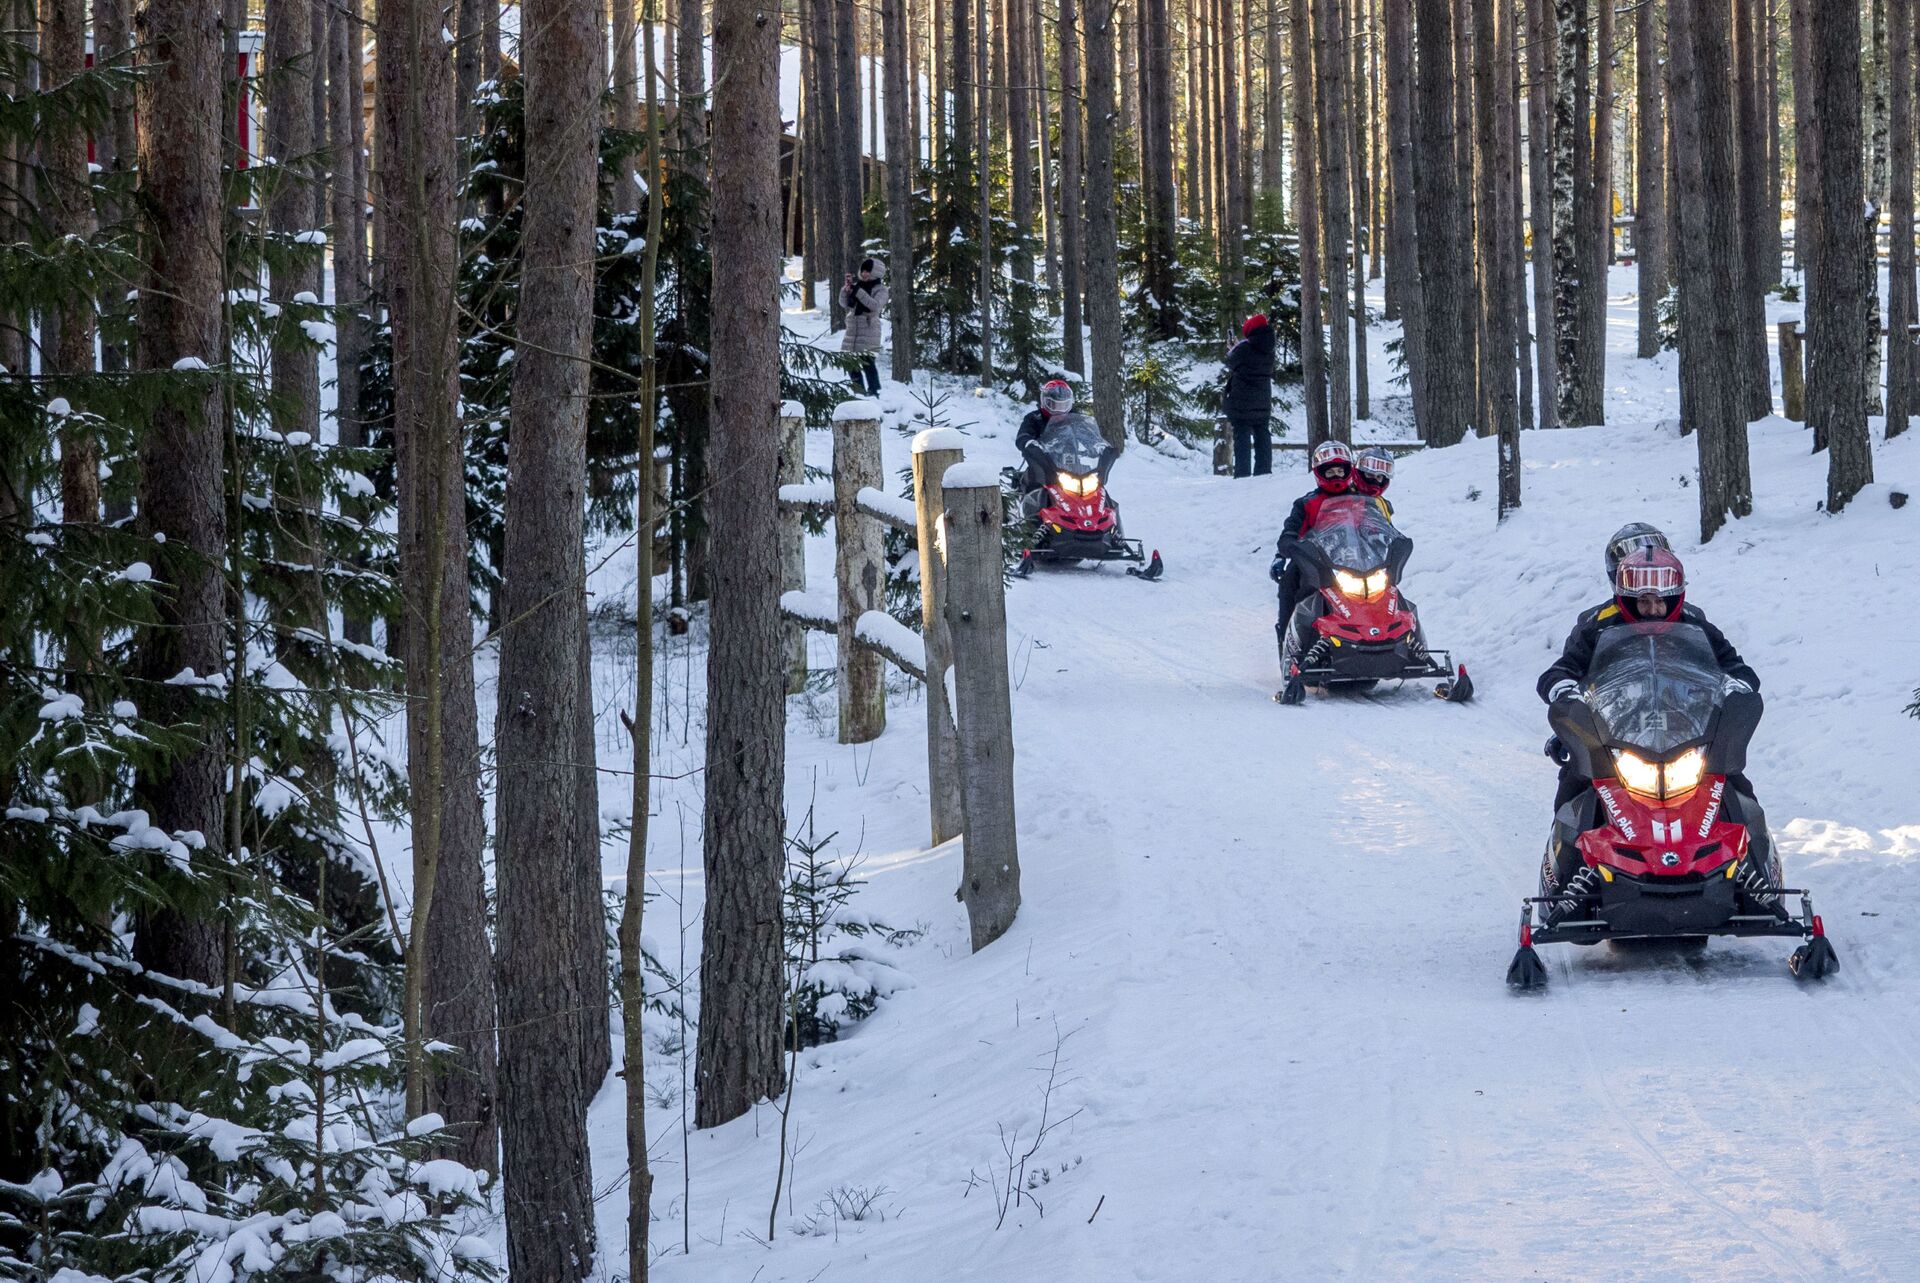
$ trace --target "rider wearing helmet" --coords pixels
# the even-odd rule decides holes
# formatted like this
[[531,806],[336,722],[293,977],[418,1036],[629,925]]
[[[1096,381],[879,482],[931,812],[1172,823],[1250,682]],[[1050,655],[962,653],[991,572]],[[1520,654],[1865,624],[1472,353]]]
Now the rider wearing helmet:
[[[1308,589],[1301,583],[1297,553],[1301,538],[1317,524],[1321,509],[1327,500],[1353,492],[1354,454],[1349,446],[1337,440],[1329,440],[1316,447],[1311,456],[1311,465],[1317,488],[1296,500],[1284,524],[1270,568],[1270,575],[1279,586],[1279,618],[1276,626],[1283,648],[1286,628],[1299,601]],[[1375,499],[1384,509],[1385,499]]]
[[[1024,417],[1017,432],[1015,444],[1024,457],[1027,446],[1041,437],[1052,419],[1071,413],[1075,405],[1075,396],[1071,385],[1063,379],[1055,378],[1045,383],[1041,388],[1037,406]],[[1029,461],[1027,465],[1027,489],[1032,490],[1046,485],[1049,478],[1041,474],[1037,466]]]
[[[1354,492],[1371,497],[1382,497],[1391,483],[1395,464],[1390,453],[1378,447],[1370,447],[1359,454],[1355,462],[1352,487]],[[1391,504],[1387,503],[1388,515],[1391,516]]]
[[1643,522],[1630,522],[1616,531],[1605,546],[1604,559],[1608,584],[1612,586],[1620,561],[1632,552],[1650,549],[1672,550],[1668,540],[1658,528]]
[[[1611,628],[1629,625],[1689,624],[1698,627],[1706,637],[1731,690],[1758,691],[1760,679],[1727,638],[1699,609],[1685,602],[1685,571],[1679,559],[1666,547],[1645,546],[1620,557],[1613,576],[1615,596],[1608,604],[1582,614],[1567,639],[1561,655],[1538,679],[1537,692],[1550,705],[1564,698],[1578,698],[1601,635]],[[1588,782],[1573,775],[1557,739],[1549,741],[1549,753],[1562,763],[1560,791],[1555,809],[1584,789]]]

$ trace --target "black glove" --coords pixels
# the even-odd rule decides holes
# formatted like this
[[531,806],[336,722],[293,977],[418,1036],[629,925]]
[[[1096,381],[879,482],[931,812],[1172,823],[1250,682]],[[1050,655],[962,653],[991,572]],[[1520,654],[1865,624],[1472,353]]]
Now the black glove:
[[1570,765],[1573,756],[1570,751],[1557,735],[1550,735],[1543,746],[1544,755],[1557,764],[1563,766]]

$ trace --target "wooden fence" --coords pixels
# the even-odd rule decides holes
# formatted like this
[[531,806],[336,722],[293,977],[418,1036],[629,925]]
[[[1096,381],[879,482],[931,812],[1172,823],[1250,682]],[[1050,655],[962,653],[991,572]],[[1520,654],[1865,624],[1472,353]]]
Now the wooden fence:
[[[913,442],[914,500],[905,500],[882,490],[880,407],[873,401],[854,400],[835,408],[832,480],[807,482],[804,472],[805,427],[800,406],[788,402],[781,414],[782,608],[791,626],[787,660],[789,692],[805,688],[807,629],[835,635],[839,741],[851,744],[871,742],[886,725],[884,662],[889,662],[922,682],[926,691],[927,756],[931,837],[934,845],[961,837],[964,869],[958,895],[967,908],[975,951],[1002,935],[1018,911],[1019,889],[1002,542],[1003,505],[998,468],[964,460],[966,436],[949,428],[921,432]],[[917,632],[885,612],[885,531],[889,526],[915,534],[919,555],[922,626]],[[809,591],[805,575],[803,518],[810,513],[833,517],[836,585],[832,594]]]

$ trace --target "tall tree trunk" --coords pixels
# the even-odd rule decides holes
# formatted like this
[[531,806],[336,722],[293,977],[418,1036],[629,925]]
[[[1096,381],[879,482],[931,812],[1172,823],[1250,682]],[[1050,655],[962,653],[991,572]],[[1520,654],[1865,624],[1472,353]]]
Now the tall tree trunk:
[[1085,92],[1082,82],[1077,0],[1060,0],[1059,23],[1061,80],[1060,113],[1060,191],[1064,358],[1065,369],[1085,374],[1083,285],[1086,267],[1083,228],[1082,172],[1083,168],[1082,127]]
[[1294,83],[1294,183],[1300,269],[1300,319],[1304,414],[1309,446],[1316,446],[1330,437],[1329,396],[1321,290],[1320,184],[1318,177],[1319,130],[1315,120],[1316,78],[1314,74],[1313,17],[1308,0],[1293,0],[1289,40]]
[[1551,171],[1552,179],[1551,251],[1553,260],[1558,422],[1577,427],[1593,421],[1586,414],[1590,399],[1584,384],[1587,367],[1581,352],[1582,292],[1591,286],[1579,247],[1581,162],[1587,124],[1578,89],[1584,77],[1583,59],[1586,0],[1555,0],[1555,50]]
[[1914,244],[1914,117],[1913,0],[1887,0],[1891,89],[1889,109],[1890,150],[1889,225],[1889,265],[1886,433],[1890,439],[1904,431],[1914,408],[1914,343],[1909,329],[1916,319]]
[[[805,152],[808,163],[808,202],[814,213],[814,237],[809,243],[805,261],[808,278],[826,281],[830,326],[837,330],[845,324],[845,309],[840,300],[839,283],[846,271],[845,248],[852,233],[845,226],[846,199],[843,190],[846,173],[837,133],[845,129],[839,102],[834,12],[836,0],[805,0],[808,28],[809,76],[803,90],[808,93],[810,126]],[[957,13],[963,12],[967,0],[953,0]]]
[[1867,6],[1870,23],[1870,48],[1863,64],[1868,158],[1865,180],[1867,185],[1867,199],[1877,213],[1885,209],[1889,180],[1889,56],[1886,0],[1868,0]]
[[1475,161],[1472,104],[1472,0],[1453,0],[1454,99],[1457,182],[1457,222],[1462,250],[1451,264],[1455,277],[1453,288],[1459,291],[1459,312],[1467,394],[1467,421],[1477,426],[1483,418],[1480,389],[1477,288],[1472,250],[1475,240]]
[[[367,312],[369,290],[362,162],[364,121],[353,90],[360,84],[362,44],[358,0],[330,9],[329,58],[329,142],[335,178],[331,186],[336,334],[336,419],[339,444],[350,449],[364,446],[367,437],[361,407],[360,362],[366,352],[370,325]],[[342,620],[345,639],[363,645],[371,641],[371,620],[351,613]],[[359,504],[348,507],[348,515],[361,515]]]
[[979,386],[983,389],[991,388],[994,377],[993,352],[993,313],[994,283],[997,269],[992,230],[992,159],[989,130],[992,123],[989,53],[990,30],[987,13],[987,0],[982,0],[978,13],[974,68],[978,93],[975,116],[975,178],[977,199],[978,289],[977,300],[979,311]]
[[1245,168],[1242,145],[1239,74],[1235,59],[1235,47],[1241,38],[1233,30],[1234,0],[1218,0],[1223,68],[1226,213],[1223,239],[1224,281],[1229,313],[1225,320],[1230,328],[1239,318],[1231,314],[1239,309],[1245,293],[1244,266],[1245,227],[1248,221]]
[[1778,222],[1778,210],[1766,208],[1766,133],[1762,114],[1760,0],[1735,0],[1733,11],[1733,61],[1737,130],[1737,174],[1741,232],[1740,352],[1738,356],[1746,381],[1744,406],[1748,421],[1766,416],[1772,409],[1768,332],[1765,309],[1767,290],[1776,282],[1767,278],[1763,263],[1767,221]]
[[1349,313],[1349,253],[1354,229],[1351,200],[1345,40],[1347,29],[1346,0],[1315,0],[1313,18],[1319,154],[1326,251],[1324,273],[1330,332],[1329,373],[1329,433],[1340,441],[1351,441],[1352,407],[1352,329]]
[[463,1132],[458,1157],[487,1170],[497,1162],[495,1007],[481,856],[485,836],[468,602],[462,435],[457,416],[458,378],[455,279],[457,251],[451,51],[441,39],[442,10],[428,0],[381,0],[378,11],[377,107],[384,146],[378,158],[379,204],[385,211],[388,301],[393,339],[393,418],[397,472],[400,581],[406,610],[402,650],[410,712],[407,726],[414,897],[407,977],[408,1041],[419,1065],[426,1039],[444,1040],[459,1049],[459,1062],[427,1084],[415,1068],[409,1083],[409,1113],[438,1112]]
[[1425,288],[1420,274],[1414,167],[1414,105],[1415,83],[1411,5],[1389,0],[1384,9],[1386,73],[1384,77],[1390,169],[1391,237],[1387,266],[1389,293],[1397,305],[1403,336],[1403,356],[1409,375],[1417,424],[1430,423],[1433,411],[1427,401],[1426,380],[1429,362],[1424,349]]
[[1054,185],[1056,150],[1052,140],[1052,104],[1055,96],[1046,57],[1045,22],[1041,0],[1016,0],[1027,7],[1025,22],[1029,39],[1026,57],[1035,80],[1035,108],[1038,148],[1038,196],[1043,224],[1044,273],[1049,313],[1057,317],[1061,312],[1059,266],[1059,212]]
[[[141,119],[167,122],[167,128],[140,130],[138,155],[144,256],[134,365],[139,370],[169,371],[188,358],[216,364],[222,351],[223,241],[221,113],[223,64],[218,11],[201,0],[147,0],[137,17],[140,61],[157,72],[139,80],[135,98]],[[224,671],[225,592],[220,568],[228,550],[222,484],[225,468],[219,386],[209,378],[184,399],[163,399],[152,408],[141,443],[138,520],[142,535],[166,537],[154,546],[157,572],[171,590],[155,597],[158,627],[144,630],[137,672],[150,683],[147,714],[184,725],[197,717],[193,692],[163,683],[187,667],[202,675]],[[167,831],[198,830],[217,848],[223,831],[224,757],[219,739],[209,736],[158,774],[138,779],[138,792],[155,823]],[[213,918],[160,908],[137,923],[134,958],[152,970],[205,985],[219,985],[223,970],[221,931]]]
[[1840,511],[1873,476],[1865,403],[1866,351],[1871,237],[1861,212],[1865,199],[1861,130],[1861,36],[1858,12],[1852,4],[1812,4],[1809,23],[1812,90],[1819,107],[1816,181],[1821,195],[1822,208],[1807,298],[1807,411],[1817,448],[1829,451],[1828,511]]
[[[1501,104],[1501,125],[1508,192],[1503,233],[1505,241],[1505,268],[1508,278],[1508,296],[1514,309],[1518,396],[1517,433],[1531,430],[1535,427],[1533,358],[1526,271],[1525,219],[1521,173],[1524,153],[1519,128],[1521,93],[1520,50],[1528,21],[1525,0],[1508,0],[1508,13],[1502,39],[1505,95]],[[1513,503],[1519,503],[1519,440],[1517,434],[1510,452],[1504,447],[1499,451],[1503,465],[1511,465],[1514,475]]]
[[[611,77],[612,123],[615,129],[631,133],[641,129],[639,75],[636,65],[640,29],[636,24],[634,0],[608,0],[611,6],[612,73]],[[621,158],[615,167],[612,196],[614,213],[637,213],[639,209],[639,185],[635,178],[633,158],[629,155]],[[654,25],[649,23],[644,31],[650,47],[655,35]]]
[[1008,81],[1007,94],[1009,131],[1010,209],[1019,240],[1014,247],[1013,263],[1016,277],[1031,282],[1035,277],[1033,257],[1027,240],[1035,231],[1034,136],[1032,113],[1034,71],[1028,66],[1029,42],[1026,17],[1030,0],[1005,0]]
[[1557,29],[1553,0],[1525,0],[1529,21],[1527,48],[1528,76],[1528,160],[1530,253],[1535,335],[1537,426],[1548,429],[1558,424],[1558,330],[1553,233],[1554,186],[1553,167],[1557,150],[1554,142]]
[[1377,248],[1372,245],[1368,169],[1366,150],[1369,114],[1367,71],[1364,55],[1367,0],[1355,0],[1349,27],[1352,37],[1348,67],[1352,91],[1346,109],[1351,123],[1349,155],[1351,163],[1353,220],[1352,239],[1351,311],[1353,332],[1352,362],[1354,395],[1354,417],[1359,420],[1371,419],[1368,361],[1368,319],[1366,303],[1366,251],[1372,248],[1377,262]]
[[1086,176],[1086,311],[1092,351],[1092,392],[1104,437],[1117,448],[1125,445],[1126,427],[1122,381],[1122,326],[1118,279],[1114,112],[1114,78],[1108,71],[1114,64],[1118,0],[1087,0],[1083,11],[1085,24],[1087,141]]
[[1817,229],[1823,203],[1816,179],[1819,169],[1820,118],[1823,106],[1814,95],[1811,13],[1812,0],[1790,0],[1790,26],[1795,139],[1794,215],[1795,219],[1795,268],[1802,274],[1803,298],[1817,269],[1814,259],[1815,249],[1821,238]]
[[1586,286],[1581,293],[1580,341],[1582,412],[1576,423],[1602,424],[1605,417],[1604,397],[1606,349],[1605,328],[1612,252],[1614,85],[1614,0],[1595,0],[1592,116],[1593,126],[1584,199],[1585,235],[1581,238]]
[[913,246],[913,159],[917,150],[910,123],[906,15],[907,0],[881,0],[886,84],[886,199],[889,235],[889,267],[892,280],[890,327],[891,378],[898,382],[910,383],[914,366],[912,306]]
[[[1167,0],[1140,0],[1143,26],[1140,53],[1145,74],[1145,90],[1140,108],[1142,157],[1147,179],[1145,284],[1151,303],[1154,332],[1161,338],[1172,338],[1178,330],[1176,223],[1173,155],[1171,50],[1172,36]],[[1095,70],[1101,65],[1090,57],[1089,62]]]
[[574,823],[577,814],[599,815],[591,763],[579,761],[582,724],[591,725],[594,700],[575,658],[586,644],[584,521],[596,190],[604,32],[597,0],[527,0],[522,46],[527,164],[506,502],[497,724],[496,860],[503,1156],[510,1269],[516,1276],[561,1281],[585,1276],[594,1249],[593,1194],[586,1133],[586,1107],[605,1073],[607,981],[597,827],[589,845]]
[[[86,131],[76,119],[52,120],[40,141],[41,197],[52,233],[57,237],[84,240],[94,232]],[[100,444],[85,424],[84,415],[68,415],[60,434],[62,515],[65,522],[91,524],[100,520]],[[42,92],[56,90],[83,74],[87,17],[86,0],[41,0],[42,35],[40,72]],[[95,315],[92,301],[75,291],[68,302],[49,315],[43,342],[43,372],[55,376],[84,376],[94,372]],[[69,394],[77,409],[88,409]]]
[[709,109],[705,54],[706,36],[704,0],[677,0],[674,47],[677,51],[670,80],[676,96],[675,125],[676,144],[680,153],[678,163],[693,184],[704,187],[707,183],[708,165],[708,119]]
[[[859,10],[854,0],[835,0],[835,59],[838,111],[829,129],[841,162],[842,236],[843,272],[856,271],[865,249],[863,183],[864,179],[860,81],[857,36]],[[839,280],[838,274],[828,279]]]
[[[271,176],[267,204],[268,231],[286,245],[312,226],[312,193],[316,145],[310,108],[317,51],[311,47],[311,0],[276,0],[267,13],[265,60],[271,74],[267,82],[267,151],[278,163]],[[299,430],[317,438],[319,413],[318,354],[309,342],[275,340],[271,357],[272,383],[275,396],[274,428],[282,435]],[[272,265],[270,298],[280,308],[292,307],[296,294],[317,294],[316,269],[279,260]]]
[[1508,164],[1511,157],[1503,142],[1502,113],[1512,109],[1505,72],[1511,6],[1500,3],[1475,4],[1474,69],[1476,145],[1482,159],[1478,181],[1477,242],[1481,267],[1479,287],[1482,344],[1486,372],[1483,393],[1491,421],[1481,429],[1499,440],[1498,509],[1501,518],[1519,505],[1518,422],[1514,364],[1516,348],[1510,277],[1505,262],[1512,249],[1508,215],[1512,202],[1514,178]]
[[1769,279],[1776,282],[1783,280],[1783,245],[1782,218],[1784,210],[1782,188],[1782,137],[1779,86],[1779,46],[1778,0],[1765,0],[1765,116],[1769,150],[1767,170],[1768,187],[1767,208],[1773,212],[1765,227],[1763,266]]
[[714,225],[712,297],[734,300],[713,315],[712,491],[714,509],[729,514],[712,532],[714,588],[711,603],[703,847],[706,884],[696,1076],[696,1124],[704,1129],[729,1121],[782,1089],[783,950],[781,897],[784,871],[785,694],[778,544],[779,408],[779,31],[754,0],[717,0],[713,21],[714,81],[727,87],[714,101],[714,205],[729,212]]
[[1746,424],[1743,377],[1739,369],[1739,312],[1725,303],[1739,287],[1740,231],[1736,206],[1723,195],[1735,189],[1734,130],[1728,7],[1719,0],[1670,0],[1669,11],[1674,138],[1679,182],[1681,377],[1686,408],[1698,442],[1701,539],[1708,540],[1722,527],[1728,514],[1743,516],[1751,509],[1751,484],[1746,474]]
[[1270,200],[1285,191],[1285,124],[1287,105],[1284,69],[1285,51],[1283,43],[1285,0],[1262,0],[1264,27],[1263,41],[1266,73],[1262,98],[1260,193]]
[[1423,319],[1430,419],[1422,425],[1424,439],[1441,446],[1459,442],[1473,419],[1476,392],[1467,337],[1474,327],[1476,301],[1461,269],[1469,257],[1461,252],[1467,229],[1461,226],[1456,148],[1470,144],[1456,136],[1454,23],[1450,0],[1418,0],[1418,122],[1415,170],[1420,268],[1432,306]]
[[1655,357],[1659,350],[1659,305],[1669,286],[1667,254],[1666,129],[1662,67],[1664,60],[1661,14],[1656,0],[1644,0],[1635,11],[1637,149],[1635,156],[1635,216],[1634,239],[1639,291],[1637,353],[1642,359]]

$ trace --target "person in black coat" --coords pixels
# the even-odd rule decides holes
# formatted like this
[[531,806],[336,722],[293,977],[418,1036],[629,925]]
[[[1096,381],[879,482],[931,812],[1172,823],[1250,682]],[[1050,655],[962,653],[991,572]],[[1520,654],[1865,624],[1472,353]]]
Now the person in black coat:
[[1266,315],[1256,313],[1243,324],[1243,338],[1230,349],[1224,359],[1226,382],[1221,409],[1233,433],[1234,478],[1271,473],[1271,446],[1272,384],[1275,362],[1275,335]]

